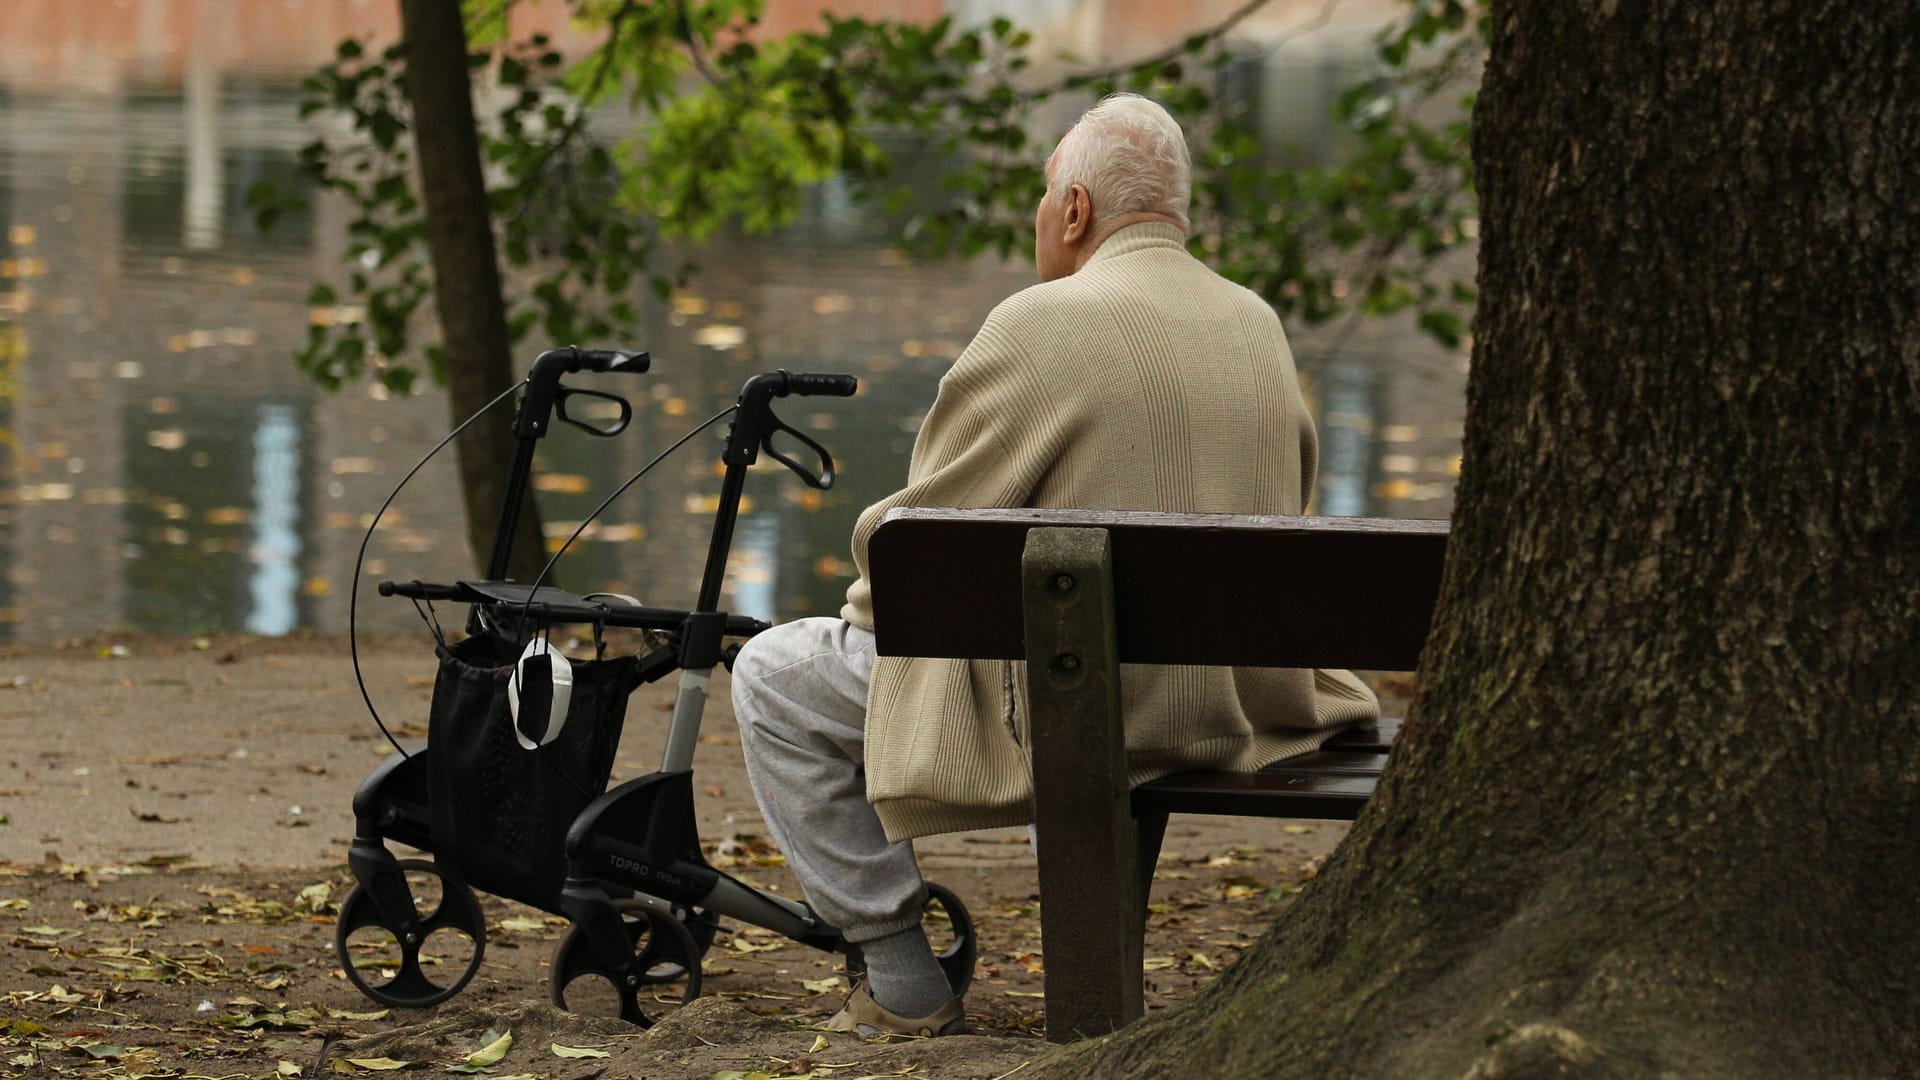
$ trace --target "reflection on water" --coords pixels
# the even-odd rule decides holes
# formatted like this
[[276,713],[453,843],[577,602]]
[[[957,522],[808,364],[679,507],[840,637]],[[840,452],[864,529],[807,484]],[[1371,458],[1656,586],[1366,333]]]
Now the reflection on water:
[[[290,356],[311,321],[353,316],[349,308],[308,309],[307,284],[336,273],[345,214],[324,200],[263,238],[249,224],[243,192],[259,178],[287,181],[307,131],[293,120],[293,83],[348,26],[351,0],[287,0],[301,18],[276,29],[274,59],[240,57],[199,2],[134,0],[140,36],[65,83],[0,48],[0,554],[0,632],[37,641],[121,626],[153,631],[342,629],[360,536],[390,488],[454,421],[440,392],[394,399],[375,386],[326,396],[295,369]],[[836,611],[852,570],[846,544],[857,512],[902,483],[913,436],[943,374],[993,304],[1032,280],[1031,266],[916,262],[888,248],[878,222],[828,184],[797,227],[771,239],[724,241],[699,254],[706,272],[670,302],[647,298],[637,340],[657,358],[649,376],[588,380],[630,398],[637,414],[627,435],[601,441],[560,425],[538,455],[537,496],[554,548],[603,497],[683,433],[730,402],[750,373],[771,368],[854,371],[864,384],[857,399],[788,399],[781,415],[834,452],[841,482],[822,493],[768,462],[751,477],[730,567],[728,607],[762,617]],[[1462,374],[1459,360],[1394,327],[1366,327],[1331,356],[1332,334],[1291,327],[1322,430],[1321,512],[1444,515],[1457,463]],[[661,606],[691,603],[705,556],[721,446],[719,430],[695,440],[601,514],[560,561],[556,579],[570,588],[624,592]],[[372,596],[379,578],[445,578],[470,573],[451,452],[429,465],[389,512],[369,548],[358,616],[363,626],[410,626],[411,607]],[[1273,122],[1274,142],[1323,152],[1332,136],[1309,123],[1364,53],[1351,31],[1309,55],[1235,65],[1231,77]],[[930,188],[945,164],[932,154],[900,162]],[[1095,45],[1128,49],[1120,17],[1113,8]],[[1184,30],[1154,25],[1140,32],[1156,45]],[[265,18],[266,6],[217,10]],[[183,18],[195,33],[154,28]],[[1059,3],[1067,15],[1098,5]]]
[[1318,512],[1333,516],[1358,516],[1366,514],[1370,505],[1374,458],[1373,426],[1376,410],[1371,391],[1373,379],[1371,370],[1350,362],[1333,366],[1320,381],[1320,467],[1317,490]]
[[247,631],[265,634],[286,634],[298,625],[298,558],[302,547],[298,533],[300,484],[299,434],[296,410],[284,405],[262,405],[253,438],[253,537],[247,553],[253,568],[248,584],[252,604],[245,621]]

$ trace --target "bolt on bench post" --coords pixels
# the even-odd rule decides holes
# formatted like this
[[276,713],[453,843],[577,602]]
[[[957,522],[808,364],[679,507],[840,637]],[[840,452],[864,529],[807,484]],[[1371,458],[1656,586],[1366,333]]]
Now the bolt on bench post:
[[1038,528],[1028,532],[1022,559],[1022,588],[1028,673],[1028,697],[1034,775],[1049,778],[1035,790],[1040,876],[1042,934],[1049,1038],[1055,1041],[1103,1034],[1142,1015],[1143,914],[1146,886],[1138,866],[1139,830],[1130,811],[1115,630],[1110,541],[1105,528]]

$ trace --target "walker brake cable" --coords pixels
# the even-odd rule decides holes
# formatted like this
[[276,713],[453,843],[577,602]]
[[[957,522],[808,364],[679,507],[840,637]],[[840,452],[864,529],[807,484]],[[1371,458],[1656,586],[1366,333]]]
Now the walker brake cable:
[[[727,407],[687,432],[621,484],[584,517],[581,522],[554,552],[534,580],[520,606],[518,623],[523,629],[526,625],[536,592],[561,556],[584,531],[611,503],[669,456],[695,437],[738,409],[737,403]],[[593,794],[558,767],[549,756],[541,755],[553,773],[583,796],[591,798]]]
[[431,459],[475,421],[525,386],[528,381],[523,378],[513,384],[454,428],[409,470],[388,495],[374,515],[362,539],[356,557],[349,595],[349,639],[352,664],[357,684],[363,699],[378,728],[403,759],[411,761],[411,757],[384,723],[372,702],[359,661],[357,647],[357,607],[358,587],[367,548],[381,518],[404,487]]

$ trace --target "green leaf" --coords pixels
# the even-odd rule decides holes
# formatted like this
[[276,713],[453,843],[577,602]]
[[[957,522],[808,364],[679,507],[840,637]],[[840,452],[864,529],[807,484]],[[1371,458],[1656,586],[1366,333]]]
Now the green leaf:
[[1438,309],[1422,311],[1417,320],[1419,328],[1449,348],[1457,348],[1462,340],[1464,325],[1459,315],[1450,311]]
[[607,1051],[593,1048],[573,1047],[566,1046],[556,1043],[552,1043],[549,1048],[556,1057],[571,1059],[602,1058],[611,1056]]

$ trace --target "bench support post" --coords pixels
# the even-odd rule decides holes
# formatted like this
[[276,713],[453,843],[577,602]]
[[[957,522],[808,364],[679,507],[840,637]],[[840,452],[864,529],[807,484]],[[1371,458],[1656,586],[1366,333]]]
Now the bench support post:
[[1028,699],[1034,771],[1048,1037],[1055,1042],[1104,1034],[1141,1016],[1145,894],[1138,830],[1130,809],[1115,632],[1110,541],[1105,528],[1035,528],[1028,533],[1022,563]]

